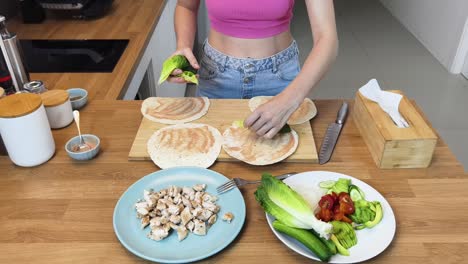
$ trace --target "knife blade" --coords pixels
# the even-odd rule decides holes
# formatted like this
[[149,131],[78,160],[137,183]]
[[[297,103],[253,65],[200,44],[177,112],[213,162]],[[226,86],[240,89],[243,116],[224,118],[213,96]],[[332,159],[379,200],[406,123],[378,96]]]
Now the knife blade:
[[341,131],[346,119],[348,110],[348,104],[344,101],[342,105],[338,112],[336,121],[328,126],[326,133],[321,145],[319,153],[319,164],[321,165],[327,163],[330,159],[336,144]]

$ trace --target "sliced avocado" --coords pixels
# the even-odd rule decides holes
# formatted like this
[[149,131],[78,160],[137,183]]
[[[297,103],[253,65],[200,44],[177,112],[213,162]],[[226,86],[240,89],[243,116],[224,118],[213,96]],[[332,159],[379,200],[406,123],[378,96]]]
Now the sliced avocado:
[[244,128],[244,120],[236,120],[233,122],[233,126],[241,128]]
[[380,203],[376,202],[377,203],[374,203],[376,211],[376,214],[374,220],[370,221],[369,221],[363,224],[368,228],[372,228],[375,226],[382,220],[383,216],[383,211]]
[[350,255],[348,250],[340,244],[340,243],[337,238],[333,233],[330,238],[336,246],[338,253],[345,256],[349,256]]
[[286,124],[280,129],[279,133],[284,134],[282,133],[287,133],[291,132],[291,129],[289,125],[287,124]]

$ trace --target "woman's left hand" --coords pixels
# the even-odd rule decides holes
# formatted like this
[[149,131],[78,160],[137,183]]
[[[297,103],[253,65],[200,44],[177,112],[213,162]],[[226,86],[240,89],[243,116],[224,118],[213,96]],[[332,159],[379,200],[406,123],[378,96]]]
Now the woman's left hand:
[[284,94],[279,94],[266,103],[260,106],[250,115],[244,120],[244,125],[254,131],[255,131],[258,136],[263,136],[266,138],[273,138],[278,132],[284,126],[291,115],[300,105],[298,98],[290,99],[283,95]]

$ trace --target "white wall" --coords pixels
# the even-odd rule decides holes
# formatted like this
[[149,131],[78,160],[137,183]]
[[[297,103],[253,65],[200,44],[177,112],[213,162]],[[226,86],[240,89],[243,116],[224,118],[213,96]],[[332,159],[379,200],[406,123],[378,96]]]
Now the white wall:
[[157,85],[162,67],[163,62],[176,50],[176,38],[174,28],[174,12],[177,1],[173,0],[166,0],[166,4],[148,44],[140,60],[124,97],[124,100],[133,100],[139,89],[150,89],[147,91],[140,91],[140,95],[145,95],[163,97],[184,97],[186,89],[186,84],[177,84],[165,82],[161,85]]
[[454,67],[454,60],[460,45],[461,38],[465,23],[468,18],[468,0],[380,0],[385,7],[436,57],[445,67],[449,71],[453,73],[460,73],[462,66]]
[[465,58],[464,66],[462,70],[462,74],[468,79],[468,55],[466,59]]

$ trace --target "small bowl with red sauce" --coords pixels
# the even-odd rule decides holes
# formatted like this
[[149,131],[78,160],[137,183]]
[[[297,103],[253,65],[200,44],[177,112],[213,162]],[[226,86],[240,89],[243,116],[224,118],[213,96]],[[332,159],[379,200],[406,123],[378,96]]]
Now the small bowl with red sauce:
[[90,160],[94,158],[99,152],[100,148],[100,140],[97,136],[90,134],[83,134],[82,136],[86,145],[86,148],[80,148],[80,137],[78,136],[71,138],[65,145],[65,149],[70,157],[76,160]]

